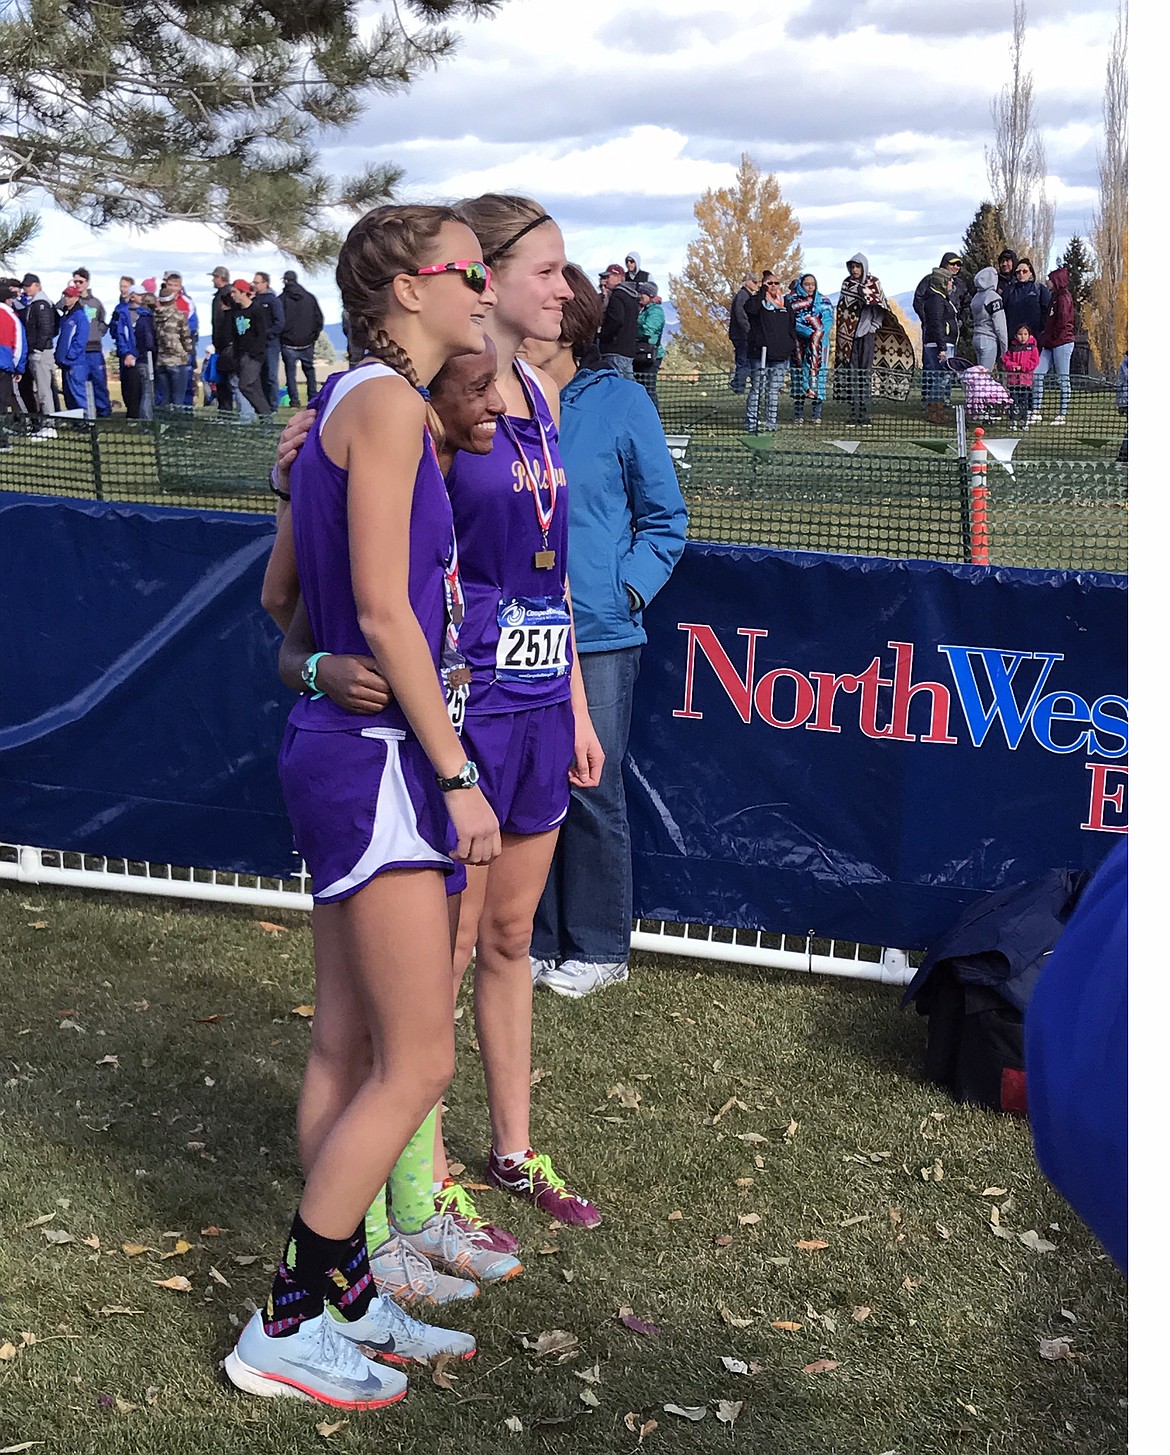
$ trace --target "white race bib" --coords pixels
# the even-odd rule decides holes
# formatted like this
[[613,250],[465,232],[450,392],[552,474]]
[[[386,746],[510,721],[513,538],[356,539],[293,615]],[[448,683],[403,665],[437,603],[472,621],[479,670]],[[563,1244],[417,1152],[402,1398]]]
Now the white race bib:
[[496,679],[500,681],[531,682],[564,676],[569,670],[570,617],[563,597],[515,598],[500,602],[497,618],[499,633],[496,655]]

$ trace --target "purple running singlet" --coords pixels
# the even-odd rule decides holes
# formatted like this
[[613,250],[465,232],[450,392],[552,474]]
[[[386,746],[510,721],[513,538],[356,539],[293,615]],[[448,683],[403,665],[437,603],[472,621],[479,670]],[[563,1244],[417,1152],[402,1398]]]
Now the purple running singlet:
[[517,360],[516,369],[535,417],[500,416],[490,455],[457,454],[446,479],[459,546],[465,613],[458,644],[473,673],[466,718],[540,707],[569,698],[572,652],[565,592],[568,542],[568,498],[556,430],[542,390],[527,367]]
[[[281,782],[295,840],[313,878],[313,900],[326,903],[350,896],[386,869],[434,867],[447,874],[450,893],[465,881],[465,870],[449,857],[457,839],[432,767],[396,700],[371,717],[350,713],[327,698],[304,695],[293,706],[280,756]],[[330,378],[315,401],[319,413],[291,472],[293,536],[301,591],[318,650],[372,656],[359,626],[350,573],[347,495],[349,473],[328,459],[319,436],[334,407],[354,388],[372,378],[395,377],[395,371],[376,360]],[[444,483],[430,439],[424,432],[410,515],[408,595],[429,647],[438,679],[447,623],[445,580],[453,555],[452,515]]]
[[458,644],[472,670],[472,683],[462,729],[468,756],[479,765],[483,790],[505,833],[532,835],[554,828],[564,819],[569,803],[568,772],[573,759],[574,725],[570,704],[572,649],[566,600],[568,497],[555,426],[542,390],[529,369],[519,360],[514,364],[534,417],[501,416],[489,456],[458,453],[446,479],[459,545],[465,612]]

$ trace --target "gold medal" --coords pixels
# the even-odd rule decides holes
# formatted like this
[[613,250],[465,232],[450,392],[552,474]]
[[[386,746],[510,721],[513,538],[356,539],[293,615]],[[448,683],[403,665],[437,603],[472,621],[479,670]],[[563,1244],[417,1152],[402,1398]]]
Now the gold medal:
[[550,570],[554,568],[556,558],[554,550],[548,549],[544,549],[534,553],[534,568],[541,570]]

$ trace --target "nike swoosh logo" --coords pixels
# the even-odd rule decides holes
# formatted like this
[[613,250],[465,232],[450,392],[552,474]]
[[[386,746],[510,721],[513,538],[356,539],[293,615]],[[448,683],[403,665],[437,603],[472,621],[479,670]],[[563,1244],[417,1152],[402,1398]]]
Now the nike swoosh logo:
[[[328,1375],[330,1381],[338,1388],[359,1397],[363,1395],[375,1395],[381,1391],[382,1383],[374,1373],[370,1371],[361,1381],[339,1374]],[[287,1358],[283,1362],[288,1368],[302,1371],[318,1385],[322,1379],[322,1371],[319,1366],[307,1364],[295,1359]]]

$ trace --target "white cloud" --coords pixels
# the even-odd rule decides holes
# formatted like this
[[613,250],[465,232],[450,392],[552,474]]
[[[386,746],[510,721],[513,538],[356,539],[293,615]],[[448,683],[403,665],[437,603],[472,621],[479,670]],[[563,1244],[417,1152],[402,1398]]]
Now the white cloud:
[[[635,246],[660,282],[680,271],[694,226],[692,205],[703,189],[729,184],[742,150],[779,175],[785,196],[800,217],[807,263],[835,285],[842,260],[861,246],[891,292],[906,292],[947,247],[957,246],[977,206],[988,194],[983,151],[990,134],[989,102],[1004,82],[1011,24],[1011,0],[945,5],[929,0],[751,0],[723,10],[706,0],[633,7],[600,0],[578,10],[559,0],[508,0],[493,19],[464,25],[460,52],[399,97],[377,98],[351,136],[329,138],[324,160],[340,172],[366,161],[391,158],[405,168],[408,196],[438,201],[492,189],[533,193],[562,220],[571,256],[593,271]],[[1049,162],[1049,194],[1057,202],[1057,248],[1088,225],[1094,203],[1102,79],[1115,12],[1113,0],[1030,0],[1026,65],[1032,70]],[[99,291],[115,294],[117,274],[179,267],[199,297],[210,290],[206,274],[224,256],[212,230],[176,223],[144,235],[115,230],[97,236],[55,213],[22,264],[54,278],[86,259]],[[233,269],[282,272],[286,262],[263,249],[227,260]],[[329,274],[304,279],[320,295],[328,320],[339,317],[339,302]]]

